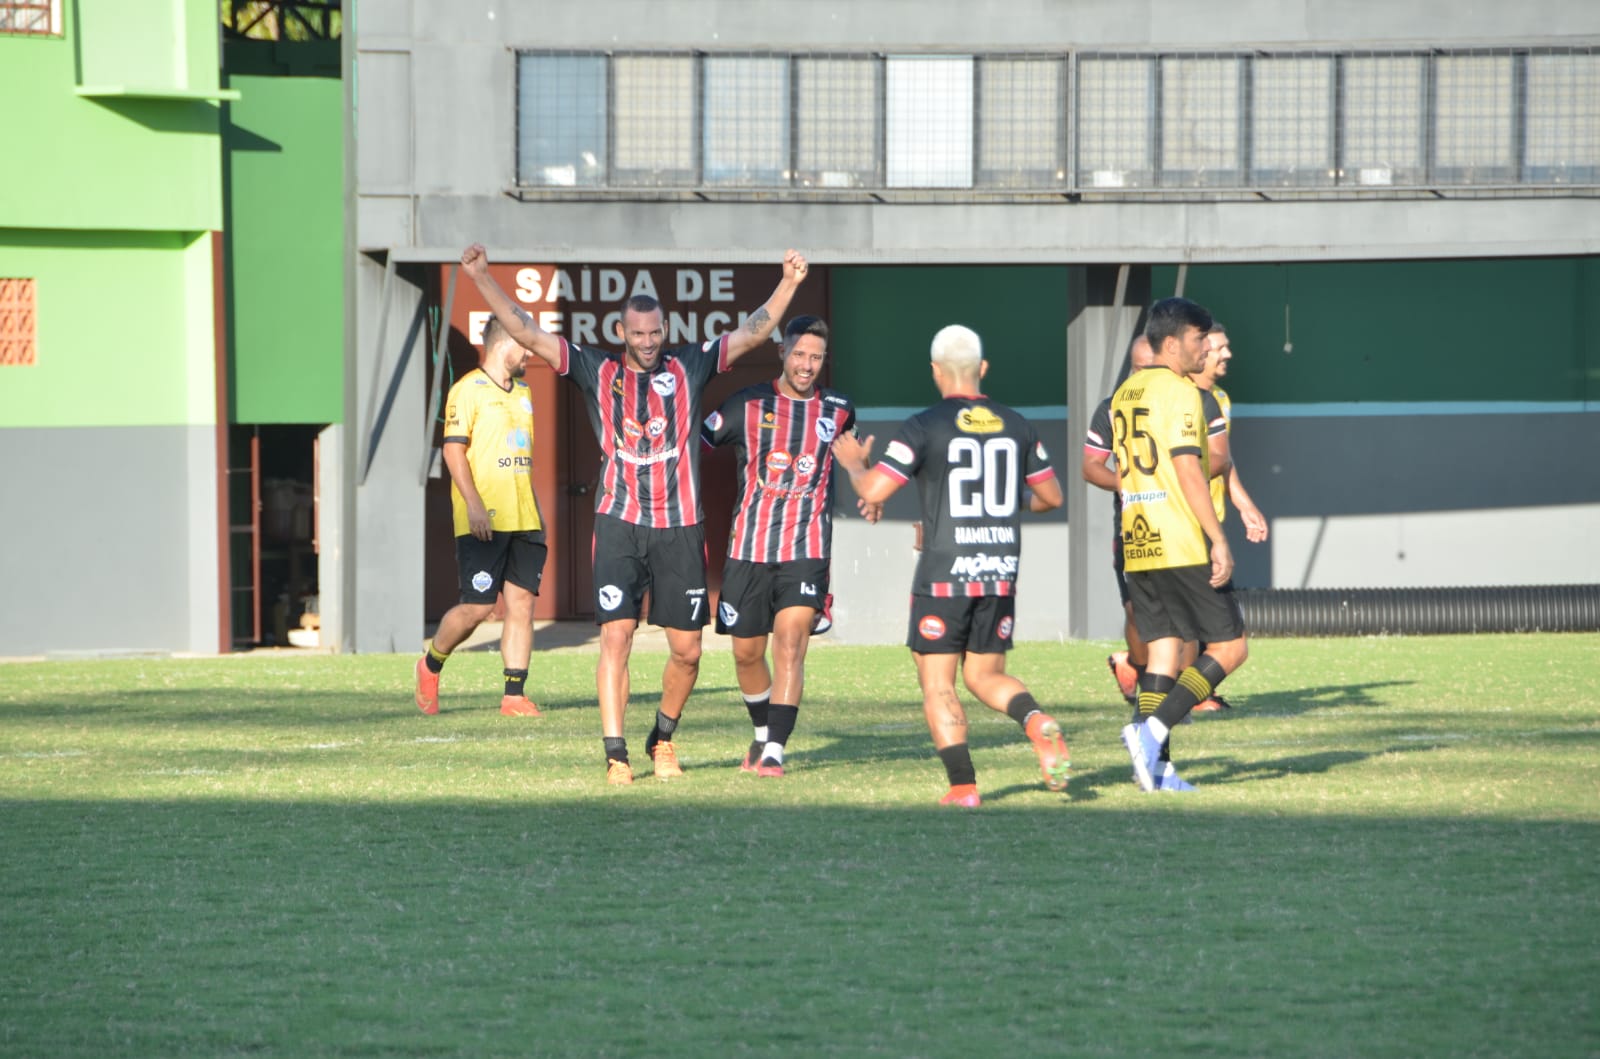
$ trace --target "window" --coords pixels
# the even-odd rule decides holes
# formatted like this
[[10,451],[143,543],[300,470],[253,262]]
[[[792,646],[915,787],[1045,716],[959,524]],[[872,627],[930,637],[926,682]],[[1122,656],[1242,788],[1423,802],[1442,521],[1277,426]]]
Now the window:
[[23,278],[0,278],[0,366],[30,366],[36,363],[36,307],[35,280]]
[[1251,141],[1251,184],[1259,186],[1307,186],[1330,185],[1334,182],[1333,141],[1333,59],[1325,57],[1265,57],[1255,60],[1252,72]]
[[1168,58],[1161,60],[1161,166],[1160,183],[1164,186],[1237,186],[1241,184],[1240,147],[1240,59],[1232,58]]
[[977,183],[986,187],[1023,188],[1048,188],[1064,185],[1065,100],[1062,94],[1064,63],[1059,58],[1035,59],[994,58],[981,60],[978,67]]
[[796,122],[796,175],[801,186],[816,188],[844,188],[880,185],[877,161],[879,149],[879,63],[871,57],[821,57],[796,60],[795,118]]
[[1151,135],[1151,116],[1153,112],[1152,61],[1144,58],[1085,58],[1078,64],[1078,182],[1085,190],[1106,189],[1149,185],[1154,182]]
[[522,54],[518,62],[518,141],[517,180],[524,185],[560,187],[583,187],[603,185],[607,182],[607,130],[606,59],[597,55],[554,55]]
[[1424,60],[1418,56],[1359,56],[1343,60],[1342,126],[1344,151],[1341,161],[1341,183],[1376,187],[1422,183],[1425,178],[1423,146],[1425,77]]
[[886,82],[886,165],[888,186],[910,188],[964,188],[972,186],[973,156],[973,59],[969,56],[897,56],[887,59]]
[[0,33],[27,35],[62,35],[60,0],[0,0]]
[[620,55],[611,61],[614,86],[614,148],[612,182],[613,186],[692,187],[697,183],[697,116],[695,108],[695,59],[687,55]]
[[1600,54],[1533,54],[1527,58],[1527,119],[1524,180],[1539,183],[1591,183],[1600,180]]
[[1436,80],[1434,104],[1435,138],[1434,178],[1444,183],[1509,183],[1515,179],[1516,155],[1513,135],[1514,103],[1514,59],[1509,55],[1446,55],[1434,59]]
[[706,57],[704,64],[704,183],[711,185],[771,186],[789,184],[789,60],[783,57]]

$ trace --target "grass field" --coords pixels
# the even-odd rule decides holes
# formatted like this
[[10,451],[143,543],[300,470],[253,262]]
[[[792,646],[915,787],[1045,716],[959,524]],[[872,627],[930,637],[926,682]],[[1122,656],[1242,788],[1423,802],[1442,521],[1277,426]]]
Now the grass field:
[[462,654],[447,668],[439,717],[421,717],[410,703],[411,657],[282,655],[16,663],[0,670],[0,1056],[238,1055],[806,1055],[987,1056],[1062,1055],[1593,1056],[1600,1048],[1600,635],[1265,641],[1225,691],[1238,708],[1176,730],[1174,750],[1194,795],[1138,793],[1116,733],[1125,713],[1103,664],[1106,644],[1022,645],[1010,665],[1066,726],[1076,772],[1066,795],[1047,793],[1016,725],[984,710],[971,729],[984,807],[940,809],[944,778],[922,723],[912,668],[903,649],[816,647],[787,778],[761,781],[736,770],[749,730],[727,656],[709,653],[677,743],[689,775],[669,785],[651,780],[641,752],[663,656],[636,655],[629,732],[640,784],[605,787],[590,653],[538,653],[530,688],[547,715],[532,722],[498,715],[498,655]]

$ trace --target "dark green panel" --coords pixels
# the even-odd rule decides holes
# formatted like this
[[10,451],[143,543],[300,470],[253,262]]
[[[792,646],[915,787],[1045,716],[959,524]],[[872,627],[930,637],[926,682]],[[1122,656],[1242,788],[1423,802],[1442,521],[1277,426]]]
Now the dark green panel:
[[927,404],[937,397],[929,372],[929,343],[942,326],[960,322],[980,334],[990,364],[984,391],[999,401],[1015,405],[1065,405],[1066,389],[1067,268],[1052,266],[870,266],[832,268],[829,275],[834,385],[863,406],[914,406]]
[[[1203,304],[1228,325],[1236,360],[1227,386],[1235,400],[1248,403],[1383,401],[1574,401],[1594,399],[1600,391],[1600,340],[1591,325],[1600,291],[1600,272],[1593,259],[1549,259],[1201,266],[1189,269],[1185,295]],[[1173,293],[1177,270],[1165,267],[1154,270],[1153,289],[1157,297]]]

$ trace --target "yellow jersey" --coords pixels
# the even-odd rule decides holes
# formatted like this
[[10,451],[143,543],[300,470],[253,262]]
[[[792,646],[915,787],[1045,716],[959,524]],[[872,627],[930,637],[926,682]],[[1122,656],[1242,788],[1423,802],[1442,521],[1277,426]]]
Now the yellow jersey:
[[[444,442],[465,444],[471,478],[489,515],[492,530],[511,532],[543,529],[531,482],[533,431],[534,424],[531,391],[523,379],[514,379],[509,390],[503,390],[480,369],[474,369],[456,382],[447,395]],[[451,493],[455,536],[471,533],[464,499],[453,478]]]
[[1172,457],[1197,456],[1203,474],[1209,479],[1209,455],[1206,443],[1207,431],[1200,391],[1193,382],[1167,368],[1157,366],[1134,373],[1113,394],[1111,409],[1113,441],[1121,484],[1121,533],[1125,571],[1134,572],[1209,564],[1209,543],[1182,493]]

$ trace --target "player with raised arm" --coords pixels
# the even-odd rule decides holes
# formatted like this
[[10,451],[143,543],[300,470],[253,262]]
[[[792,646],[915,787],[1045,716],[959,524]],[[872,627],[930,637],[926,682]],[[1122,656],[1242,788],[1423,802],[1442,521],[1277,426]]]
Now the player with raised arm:
[[[1204,365],[1211,316],[1204,308],[1183,298],[1168,298],[1152,307],[1145,332],[1155,352],[1155,365],[1131,375],[1112,396],[1111,417],[1123,505],[1121,519],[1124,562],[1136,625],[1148,648],[1148,667],[1140,682],[1140,710],[1147,718],[1126,725],[1121,733],[1142,790],[1192,791],[1163,758],[1162,751],[1171,729],[1246,659],[1248,653],[1243,618],[1229,585],[1234,561],[1211,502],[1208,427],[1200,391],[1190,377]],[[1179,669],[1185,640],[1200,640],[1208,645],[1193,665]]]
[[953,324],[936,333],[931,346],[932,378],[942,400],[904,423],[875,465],[868,467],[871,443],[843,433],[833,444],[836,457],[863,501],[880,504],[906,483],[916,481],[923,523],[923,542],[914,579],[907,642],[916,663],[926,719],[950,785],[940,804],[975,807],[981,802],[967,740],[967,718],[954,686],[959,666],[966,688],[984,705],[1017,721],[1034,747],[1046,785],[1054,791],[1067,787],[1070,764],[1059,724],[1040,707],[1023,683],[1005,672],[1005,652],[1012,649],[1022,510],[1046,512],[1062,504],[1062,489],[1032,424],[1014,410],[981,395],[979,385],[988,368],[977,333]]
[[462,266],[509,335],[580,387],[603,457],[593,540],[595,598],[601,645],[596,681],[609,783],[632,784],[633,774],[623,729],[630,688],[628,662],[646,591],[650,592],[650,623],[665,627],[670,656],[663,674],[660,704],[645,746],[659,779],[683,776],[673,737],[698,673],[704,624],[709,620],[699,476],[701,397],[712,376],[767,340],[808,271],[804,257],[792,248],[783,255],[781,277],[773,294],[736,329],[706,343],[666,349],[662,307],[653,297],[635,296],[624,305],[617,335],[624,347],[620,354],[582,346],[540,329],[529,314],[509,298],[490,275],[485,249],[476,243],[463,253]]
[[[738,680],[755,732],[740,769],[768,778],[783,777],[786,744],[795,727],[804,683],[804,663],[815,620],[822,614],[829,592],[834,487],[832,441],[855,426],[854,406],[847,396],[817,385],[826,358],[829,330],[822,318],[806,315],[791,320],[785,330],[778,379],[738,391],[707,417],[701,434],[708,446],[735,446],[740,498],[734,514],[717,613],[717,631],[731,636]],[[876,520],[881,504],[863,509],[870,521]],[[772,666],[766,661],[769,637],[772,645]]]

